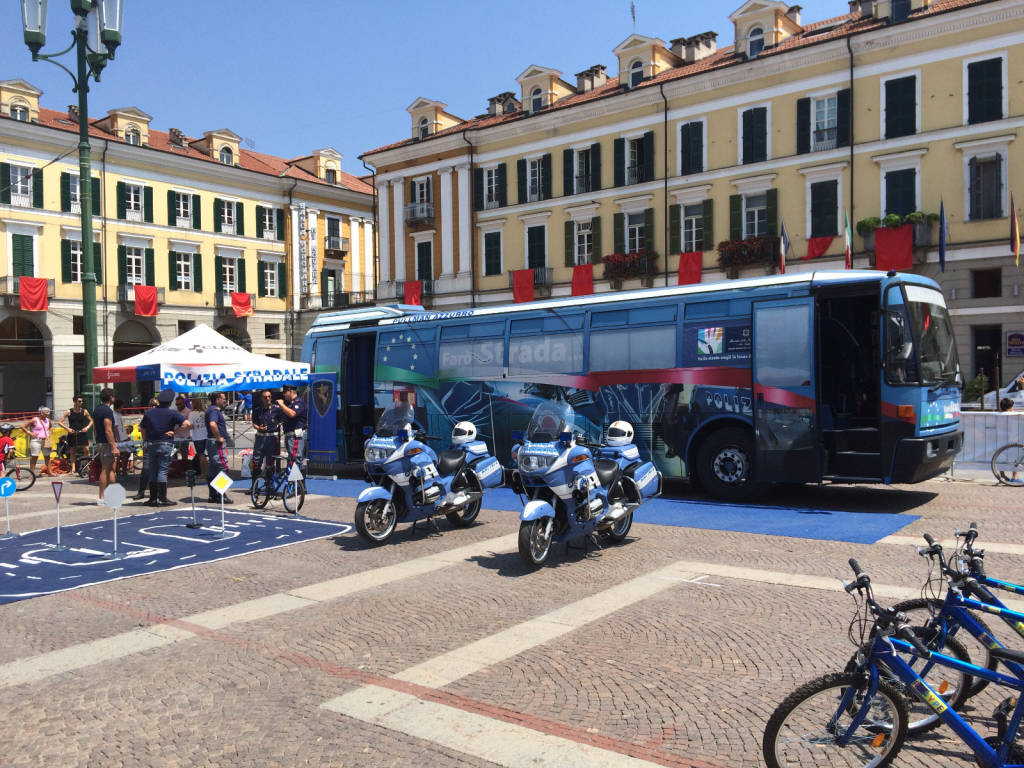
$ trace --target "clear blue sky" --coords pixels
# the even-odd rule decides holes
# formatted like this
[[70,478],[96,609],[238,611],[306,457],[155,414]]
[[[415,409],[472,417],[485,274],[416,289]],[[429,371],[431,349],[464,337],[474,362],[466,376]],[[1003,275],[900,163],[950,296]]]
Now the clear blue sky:
[[[574,74],[594,64],[605,64],[613,75],[618,69],[611,51],[633,31],[629,0],[497,3],[465,0],[446,2],[339,2],[335,0],[125,0],[124,43],[90,94],[90,116],[102,116],[111,108],[136,106],[153,116],[153,128],[165,131],[174,126],[190,136],[225,127],[254,142],[256,150],[290,159],[330,145],[344,155],[343,169],[356,174],[364,173],[358,154],[411,135],[407,106],[420,96],[447,102],[450,113],[466,118],[485,112],[488,97],[507,90],[519,91],[514,78],[532,64],[559,69],[568,82],[575,84]],[[719,32],[718,44],[730,44],[734,35],[727,17],[743,0],[717,4],[700,0],[636,0],[637,33],[667,40],[711,30]],[[76,101],[68,75],[48,62],[33,62],[23,42],[19,0],[5,0],[0,21],[0,79],[23,78],[44,91],[42,106],[59,110]],[[67,0],[50,0],[46,53],[67,47],[73,18]],[[805,24],[848,12],[847,0],[808,0],[802,13]]]

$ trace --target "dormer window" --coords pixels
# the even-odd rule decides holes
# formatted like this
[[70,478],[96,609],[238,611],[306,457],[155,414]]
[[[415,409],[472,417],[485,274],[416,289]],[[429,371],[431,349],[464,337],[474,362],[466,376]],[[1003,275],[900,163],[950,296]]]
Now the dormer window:
[[642,60],[636,60],[631,65],[630,69],[629,82],[630,88],[633,88],[639,85],[644,79],[643,64]]
[[141,132],[137,127],[133,126],[127,128],[124,135],[126,143],[137,146],[141,146]]
[[219,159],[222,164],[229,165],[233,165],[234,159],[233,153],[230,147],[225,146],[220,149],[219,155]]
[[503,109],[503,111],[506,115],[512,113],[516,111],[516,101],[510,99],[505,102]]
[[21,104],[12,104],[10,110],[10,116],[14,119],[23,122],[29,122],[29,112],[27,107]]
[[337,184],[337,170],[329,168],[325,170],[325,181],[330,184]]
[[538,87],[533,89],[531,96],[531,112],[538,112],[542,110],[543,106],[543,93],[541,88]]
[[756,58],[764,49],[764,33],[762,28],[758,26],[751,29],[748,34],[748,58]]
[[429,133],[429,124],[426,116],[419,121],[418,130],[418,134],[420,139],[424,139],[428,137]]

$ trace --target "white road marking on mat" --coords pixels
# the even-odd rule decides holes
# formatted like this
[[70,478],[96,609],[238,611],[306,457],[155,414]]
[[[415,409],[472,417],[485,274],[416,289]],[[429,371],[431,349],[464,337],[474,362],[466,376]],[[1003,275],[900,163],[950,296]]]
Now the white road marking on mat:
[[[219,629],[232,624],[252,621],[335,599],[411,577],[415,577],[462,562],[479,555],[510,550],[516,546],[517,534],[510,534],[418,558],[341,577],[186,617],[180,620],[211,629]],[[0,689],[41,680],[65,672],[82,669],[110,660],[118,659],[195,636],[193,632],[166,624],[155,624],[143,629],[139,629],[0,664]]]
[[653,765],[647,761],[603,749],[436,703],[424,701],[412,695],[376,687],[365,687],[332,700],[321,706],[327,709],[419,738],[504,766],[586,766],[590,768],[626,768]]
[[15,569],[19,567],[19,566],[12,564],[11,564],[4,562],[0,562],[0,567],[10,568]]

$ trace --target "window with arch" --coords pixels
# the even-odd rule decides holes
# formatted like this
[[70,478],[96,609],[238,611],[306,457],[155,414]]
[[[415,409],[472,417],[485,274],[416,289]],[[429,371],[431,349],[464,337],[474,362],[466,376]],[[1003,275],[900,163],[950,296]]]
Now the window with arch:
[[325,168],[325,181],[330,184],[337,184],[337,173],[336,169],[332,168]]
[[418,135],[420,139],[424,139],[428,137],[429,133],[429,123],[426,116],[419,121],[418,128]]
[[128,144],[137,146],[141,145],[141,133],[137,126],[129,126],[125,132],[125,140]]
[[234,157],[233,153],[230,147],[224,146],[219,150],[219,159],[222,164],[233,165]]
[[543,109],[543,93],[541,88],[537,87],[533,89],[531,96],[531,112],[537,112]]
[[10,109],[10,116],[14,119],[23,122],[29,122],[29,111],[27,105],[20,103],[12,103]]
[[753,58],[759,55],[764,49],[764,34],[763,30],[760,26],[756,26],[748,32],[748,48],[747,52],[749,58]]
[[630,67],[629,84],[631,88],[635,87],[641,83],[644,79],[643,64],[642,60],[637,60],[632,63]]

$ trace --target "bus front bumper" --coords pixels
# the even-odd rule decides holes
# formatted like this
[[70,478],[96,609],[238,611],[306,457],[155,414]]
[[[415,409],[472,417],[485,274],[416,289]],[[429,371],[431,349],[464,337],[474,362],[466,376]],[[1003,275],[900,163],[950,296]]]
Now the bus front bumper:
[[891,483],[915,483],[923,481],[940,474],[951,468],[956,455],[962,447],[963,433],[959,431],[933,436],[918,438],[906,438],[899,441],[895,453]]

